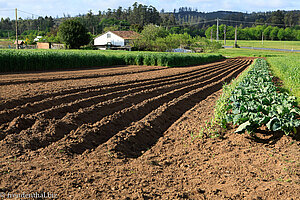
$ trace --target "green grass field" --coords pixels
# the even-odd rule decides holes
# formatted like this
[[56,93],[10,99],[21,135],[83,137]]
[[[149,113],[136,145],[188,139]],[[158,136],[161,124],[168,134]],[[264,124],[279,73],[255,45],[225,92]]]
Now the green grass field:
[[271,69],[274,75],[278,77],[282,80],[284,84],[284,88],[290,92],[292,94],[298,98],[298,102],[300,103],[300,54],[297,56],[293,55],[278,57],[271,57],[267,58],[267,60],[271,67]]
[[219,53],[227,57],[247,56],[254,57],[270,57],[283,56],[287,56],[291,55],[300,56],[300,53],[294,52],[283,52],[279,51],[261,50],[244,49],[238,48],[232,48],[228,49],[221,49],[216,52]]
[[[238,40],[238,45],[244,47],[251,47],[266,48],[285,49],[292,50],[290,49],[296,50],[300,50],[300,41],[273,41],[265,40],[262,45],[262,41],[260,40]],[[234,40],[227,40],[226,42],[226,46],[233,46],[234,44]],[[220,43],[224,44],[223,41]]]

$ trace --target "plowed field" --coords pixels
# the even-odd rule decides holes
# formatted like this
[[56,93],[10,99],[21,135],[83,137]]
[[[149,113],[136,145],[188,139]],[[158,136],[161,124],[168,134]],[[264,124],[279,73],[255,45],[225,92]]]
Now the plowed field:
[[[205,65],[179,68],[124,66],[101,69],[11,74],[0,74],[0,181],[0,195],[15,194],[48,193],[55,194],[58,199],[211,199],[271,198],[282,197],[295,197],[299,192],[299,182],[294,181],[299,171],[293,172],[289,178],[293,181],[286,181],[286,176],[281,183],[272,174],[262,178],[248,159],[269,159],[268,154],[265,158],[254,148],[267,148],[265,143],[254,142],[244,136],[238,136],[229,132],[222,138],[193,139],[192,135],[198,133],[205,120],[211,119],[213,107],[224,82],[228,82],[239,74],[253,62],[250,58],[236,58]],[[290,142],[290,138],[283,135],[276,144]],[[300,152],[287,152],[292,157],[287,160],[296,160]],[[293,142],[294,151],[299,144]],[[293,166],[299,161],[287,163]],[[276,159],[271,156],[271,164]],[[264,185],[268,185],[268,190],[264,190]],[[235,147],[240,144],[239,150]],[[265,168],[273,173],[272,169]],[[281,146],[279,151],[284,151]]]

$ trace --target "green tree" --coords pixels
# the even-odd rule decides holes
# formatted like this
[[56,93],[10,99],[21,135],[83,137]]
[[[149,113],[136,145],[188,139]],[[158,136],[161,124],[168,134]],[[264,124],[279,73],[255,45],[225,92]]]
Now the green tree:
[[207,39],[210,39],[211,37],[211,30],[213,30],[212,33],[212,38],[215,39],[216,37],[216,33],[217,27],[218,26],[214,25],[213,26],[208,28],[205,32],[205,35]]
[[279,40],[281,40],[285,38],[285,31],[282,27],[281,29],[279,29],[277,36]]
[[300,40],[300,30],[298,30],[294,29],[292,34],[293,36],[293,40]]
[[284,23],[284,15],[283,11],[279,10],[278,10],[274,12],[272,12],[271,17],[270,19],[272,24],[276,24],[277,26],[282,27]]
[[279,29],[278,27],[274,27],[270,33],[270,36],[271,40],[276,40],[277,38],[277,36]]
[[294,38],[293,37],[293,33],[292,29],[288,27],[288,28],[285,29],[285,38],[283,39],[288,40],[293,40]]
[[169,34],[167,30],[163,27],[152,24],[150,24],[145,26],[143,31],[141,33],[142,36],[148,40],[154,40],[159,37],[165,37]]
[[271,27],[273,26],[267,26],[269,27],[265,28],[263,32],[265,40],[266,39],[271,39],[270,36],[270,34],[273,28]]
[[58,34],[62,41],[66,44],[68,48],[73,49],[78,49],[80,46],[87,45],[90,41],[91,40],[86,28],[76,19],[71,19],[63,22],[59,27],[59,29]]
[[296,34],[296,38],[299,42],[300,38],[300,30],[296,30],[295,33],[296,31],[295,36]]
[[[143,31],[141,32],[141,36],[136,40],[134,41],[134,45],[137,49],[142,50],[149,50],[160,49],[156,47],[158,43],[154,41],[158,38],[164,38],[169,34],[167,30],[163,27],[154,25],[152,24],[150,24],[145,26]],[[160,41],[161,43],[161,40]]]

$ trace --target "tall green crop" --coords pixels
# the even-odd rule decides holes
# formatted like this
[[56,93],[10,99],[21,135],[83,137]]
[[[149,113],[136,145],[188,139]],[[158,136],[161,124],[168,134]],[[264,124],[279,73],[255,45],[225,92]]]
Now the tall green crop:
[[82,67],[96,67],[120,65],[143,65],[175,66],[186,66],[207,63],[219,60],[223,58],[223,56],[216,54],[194,54],[172,53],[141,52],[108,51],[77,50],[76,50],[0,50],[0,72],[24,71],[35,70],[47,70]]

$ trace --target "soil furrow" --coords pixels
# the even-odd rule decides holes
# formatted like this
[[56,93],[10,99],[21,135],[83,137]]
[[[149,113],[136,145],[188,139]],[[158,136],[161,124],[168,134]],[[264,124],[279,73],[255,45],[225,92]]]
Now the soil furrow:
[[101,89],[99,88],[110,90],[108,89],[114,88],[118,88],[119,90],[126,89],[133,86],[134,85],[140,85],[148,84],[148,82],[155,82],[153,81],[159,82],[163,80],[167,79],[171,80],[172,78],[174,80],[183,76],[188,76],[199,71],[214,67],[220,65],[236,62],[235,60],[231,60],[229,59],[224,61],[206,65],[204,66],[194,67],[196,68],[195,70],[193,66],[191,70],[190,70],[186,72],[171,75],[167,75],[154,78],[149,78],[138,80],[131,80],[124,82],[105,85],[101,85],[85,87],[78,88],[65,90],[58,92],[48,94],[48,93],[33,96],[33,97],[24,98],[18,99],[8,100],[0,104],[0,110],[15,108],[15,107],[29,103],[31,103],[45,100],[45,99],[49,98],[51,99],[58,96],[65,95],[72,93],[77,93],[84,92],[90,90]]
[[[67,112],[71,113],[76,111],[82,107],[88,107],[87,103],[92,105],[90,110],[94,110],[96,106],[94,105],[95,101],[91,98],[86,98],[88,99],[79,100],[63,106],[58,107],[54,107],[50,109],[40,112],[34,116],[30,115],[25,115],[19,116],[9,123],[1,126],[0,130],[3,130],[0,139],[3,139],[7,135],[12,133],[16,134],[23,130],[28,128],[33,125],[36,120],[54,117],[58,119],[62,118]],[[198,80],[189,80],[185,82],[180,82],[189,78],[185,78],[178,81],[171,81],[174,83],[179,83],[171,86],[171,82],[165,83],[160,83],[155,85],[157,86],[162,85],[166,85],[166,90],[162,90],[161,92],[166,92],[172,89],[193,83]],[[150,86],[144,87],[144,89],[148,87],[153,89],[135,93],[135,95],[143,95],[143,99],[149,97],[142,94],[155,91],[160,92],[158,91],[165,88],[163,87],[157,87],[155,88]],[[123,91],[125,96],[120,101],[128,100],[127,97],[134,97],[133,93],[135,89],[134,87],[131,91]],[[209,73],[215,71],[219,69],[219,67],[215,67],[217,68],[211,69],[200,75],[197,75],[198,78],[204,76]],[[108,95],[103,95],[105,100],[111,103],[116,103],[115,101],[111,101],[113,95],[106,94]],[[13,116],[5,115],[5,119],[3,116],[2,120],[12,119]],[[140,100],[140,98],[135,98],[133,103]],[[82,101],[86,101],[86,105],[82,105]],[[97,102],[100,102],[101,98],[97,98]],[[88,111],[89,107],[84,110]],[[127,94],[131,92],[133,94]],[[156,93],[152,95],[158,95]],[[28,123],[29,120],[32,123]],[[223,70],[227,68],[221,69]]]
[[[84,125],[68,135],[58,142],[63,150],[63,151],[71,153],[82,153],[86,150],[95,148],[99,145],[105,142],[120,131],[130,125],[131,122],[139,120],[153,110],[156,109],[163,104],[171,101],[195,89],[212,83],[216,81],[229,74],[234,74],[243,70],[247,65],[243,66],[239,65],[236,67],[232,67],[226,71],[217,75],[213,78],[207,80],[201,83],[197,83],[180,89],[169,92],[145,101],[126,109],[117,112],[109,116],[104,117],[103,119],[88,128]],[[57,147],[57,143],[55,146]]]
[[[58,119],[63,117],[67,112],[71,113],[76,111],[81,108],[85,108],[101,102],[103,101],[107,101],[114,98],[122,98],[122,101],[130,102],[131,103],[135,103],[141,101],[138,95],[142,95],[143,100],[144,99],[152,97],[152,93],[156,95],[160,93],[164,93],[176,88],[185,86],[194,83],[203,79],[208,75],[212,76],[215,74],[210,74],[217,71],[221,71],[226,69],[230,66],[223,65],[222,67],[217,67],[206,71],[200,74],[194,75],[187,78],[172,80],[174,81],[165,81],[153,84],[143,86],[135,88],[131,88],[124,91],[124,90],[102,95],[95,96],[84,99],[81,99],[77,101],[62,105],[37,113],[42,115],[45,118],[53,118]],[[231,65],[232,68],[235,65]],[[155,93],[152,92],[157,92]]]
[[[129,106],[132,104],[130,101],[125,104],[118,102],[116,98],[101,105],[95,105],[90,109],[83,109],[78,112],[66,115],[65,117],[60,120],[39,120],[35,123],[31,129],[27,129],[26,131],[22,131],[18,134],[13,134],[9,135],[3,140],[0,142],[2,143],[1,148],[5,148],[8,146],[13,146],[19,150],[16,152],[20,152],[26,149],[37,149],[46,146],[52,142],[58,140],[71,131],[75,129],[82,124],[86,124],[95,122],[105,116]],[[218,78],[213,78],[193,85],[183,89],[179,89],[175,95],[168,97],[168,101],[173,98],[175,98],[187,92],[187,90],[191,90],[197,87],[200,87],[215,81]],[[239,67],[228,67],[231,68],[228,73],[228,71],[221,73],[222,76],[227,74],[231,71]],[[157,108],[161,103],[159,101]],[[136,98],[132,98],[132,100],[136,100]],[[139,98],[136,102],[140,102]],[[111,104],[108,108],[107,104]],[[149,96],[154,95],[150,93]],[[217,77],[221,76],[219,74]]]
[[151,69],[135,71],[125,72],[112,73],[102,74],[88,75],[76,77],[62,78],[53,78],[49,79],[47,78],[43,78],[31,80],[25,80],[7,81],[2,81],[0,82],[0,86],[7,85],[24,84],[29,83],[33,84],[31,83],[49,82],[60,81],[67,80],[71,80],[88,79],[99,78],[104,77],[122,75],[129,74],[142,73],[147,72],[164,70],[166,68],[161,68],[159,69]]
[[157,142],[157,141],[169,127],[187,111],[193,107],[199,102],[204,99],[211,94],[221,89],[224,82],[228,82],[235,77],[245,69],[248,65],[243,65],[243,66],[227,75],[216,82],[208,84],[204,87],[193,90],[169,102],[164,104],[155,110],[150,113],[141,120],[134,123],[129,127],[122,131],[116,134],[109,142],[113,144],[107,145],[113,147],[108,151],[117,153],[118,157],[122,156],[135,158],[140,156],[145,151]]
[[[0,195],[7,197],[11,194],[33,194],[55,194],[56,199],[298,199],[300,192],[298,171],[299,167],[299,138],[279,132],[255,132],[251,134],[234,134],[235,126],[222,130],[215,126],[209,130],[205,129],[209,120],[213,117],[214,105],[222,93],[221,89],[223,82],[229,82],[231,78],[239,74],[255,58],[246,58],[240,57],[217,64],[180,68],[170,68],[163,70],[98,78],[72,80],[72,77],[92,76],[96,74],[136,71],[134,67],[121,67],[111,70],[88,69],[69,71],[8,74],[1,74],[2,81],[48,78],[71,78],[67,80],[45,83],[23,84],[0,86],[0,103],[6,111],[15,106],[21,109],[35,107],[28,114],[18,115],[8,123],[2,124],[11,128],[11,134],[5,137],[0,127],[0,178]],[[10,105],[15,100],[19,101],[19,105]],[[40,105],[42,109],[33,111]],[[23,100],[25,96],[33,99]],[[41,94],[46,95],[42,99]]]
[[[77,99],[82,99],[83,102],[85,97],[86,98],[90,98],[95,95],[95,98],[101,97],[102,95],[108,97],[105,93],[105,91],[111,92],[111,94],[122,94],[126,93],[123,88],[119,91],[118,88],[112,88],[112,90],[117,90],[116,92],[112,91],[112,92],[107,89],[102,88],[100,89],[88,90],[86,91],[68,95],[60,96],[58,96],[49,100],[46,99],[41,101],[42,102],[29,103],[19,107],[13,108],[15,109],[5,110],[0,112],[0,124],[10,121],[14,118],[20,115],[38,112],[54,106],[57,108],[58,104],[62,104],[65,102],[76,102],[74,103],[81,101]],[[160,81],[162,82],[156,83],[150,82],[150,85],[136,87],[141,89],[151,87],[158,86],[164,83],[166,84],[173,82],[178,82],[181,80],[187,79],[187,76],[177,79],[171,79],[175,81],[165,80]],[[210,70],[214,70],[226,66],[226,62],[222,65],[217,65],[216,67],[212,68],[208,68],[204,71],[199,71],[192,74],[188,78],[193,78],[201,76],[201,74],[205,72],[206,73]],[[132,89],[135,89],[133,88],[137,85],[134,85]],[[72,103],[70,103],[71,107]],[[70,111],[68,112],[72,112],[74,111]],[[89,105],[84,106],[85,107]],[[103,94],[101,95],[98,94]]]

